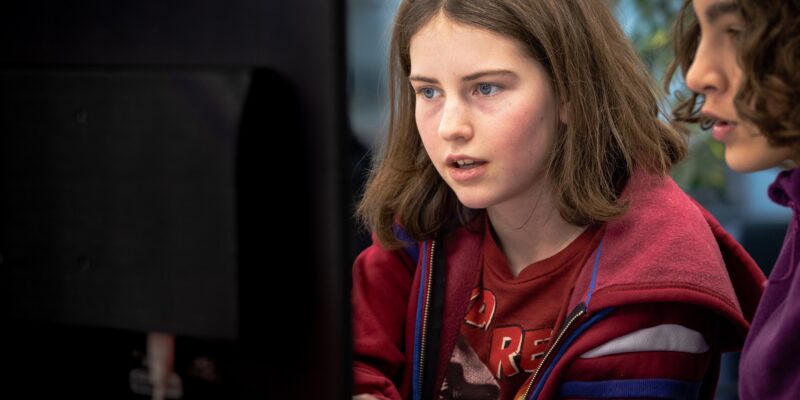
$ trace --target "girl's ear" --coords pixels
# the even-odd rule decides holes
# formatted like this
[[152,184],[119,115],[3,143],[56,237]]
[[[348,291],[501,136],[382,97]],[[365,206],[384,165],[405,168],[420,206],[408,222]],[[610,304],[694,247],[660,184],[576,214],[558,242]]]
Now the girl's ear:
[[570,103],[565,101],[562,101],[559,107],[559,118],[560,120],[563,124],[568,125],[569,118],[568,118],[570,114]]

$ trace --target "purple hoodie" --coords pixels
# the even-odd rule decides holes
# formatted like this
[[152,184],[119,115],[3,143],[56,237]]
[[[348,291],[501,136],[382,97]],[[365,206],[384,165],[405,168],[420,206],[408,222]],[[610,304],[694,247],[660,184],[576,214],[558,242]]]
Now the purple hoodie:
[[771,273],[742,352],[740,364],[739,381],[739,390],[741,399],[800,399],[800,275],[797,271],[797,265],[800,260],[800,238],[797,233],[800,207],[800,168],[781,172],[769,189],[769,196],[776,203],[791,208],[793,215],[780,255]]

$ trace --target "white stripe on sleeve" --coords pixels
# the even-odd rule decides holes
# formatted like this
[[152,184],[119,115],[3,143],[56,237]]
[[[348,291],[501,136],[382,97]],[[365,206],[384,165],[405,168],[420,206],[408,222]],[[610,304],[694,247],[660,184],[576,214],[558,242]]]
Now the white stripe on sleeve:
[[698,354],[706,352],[709,347],[701,333],[677,324],[664,324],[640,330],[621,336],[603,344],[583,354],[580,358],[594,358],[617,354],[636,352],[659,351],[668,351]]

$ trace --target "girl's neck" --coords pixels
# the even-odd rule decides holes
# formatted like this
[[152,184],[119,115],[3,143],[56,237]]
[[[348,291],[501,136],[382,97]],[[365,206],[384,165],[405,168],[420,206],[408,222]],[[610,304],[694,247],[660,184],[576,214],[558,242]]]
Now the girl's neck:
[[535,262],[551,257],[565,248],[584,231],[586,227],[581,227],[571,224],[563,219],[550,198],[542,194],[534,198],[530,205],[522,207],[488,208],[487,213],[498,240],[498,244],[504,253],[508,261],[511,273],[515,278],[527,266]]

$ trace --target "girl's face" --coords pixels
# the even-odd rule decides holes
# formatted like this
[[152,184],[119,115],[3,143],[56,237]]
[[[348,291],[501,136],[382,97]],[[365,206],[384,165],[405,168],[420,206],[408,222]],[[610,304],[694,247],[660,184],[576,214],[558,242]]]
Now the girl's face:
[[744,28],[744,22],[741,18],[736,0],[693,0],[693,6],[702,32],[694,61],[686,75],[686,82],[691,91],[705,95],[701,113],[717,121],[712,128],[712,136],[725,145],[725,160],[731,169],[741,172],[752,172],[776,166],[793,155],[791,147],[773,147],[754,125],[740,119],[734,105],[734,99],[742,77],[742,72],[737,55],[737,41]]
[[434,166],[465,206],[472,208],[503,209],[530,208],[532,199],[545,190],[544,171],[556,128],[558,107],[550,81],[543,67],[529,55],[523,45],[514,40],[490,31],[454,22],[440,13],[414,35],[410,43],[411,74],[409,78],[416,95],[416,122],[424,146]]

